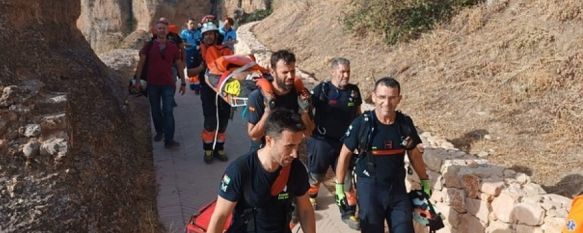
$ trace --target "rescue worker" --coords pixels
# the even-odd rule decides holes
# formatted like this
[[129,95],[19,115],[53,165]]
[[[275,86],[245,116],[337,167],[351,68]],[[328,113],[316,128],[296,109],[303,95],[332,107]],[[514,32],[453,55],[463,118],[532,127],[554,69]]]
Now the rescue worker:
[[226,232],[233,233],[245,232],[278,233],[292,233],[289,224],[293,201],[296,207],[303,232],[310,233],[315,233],[315,215],[307,194],[309,186],[307,173],[303,165],[298,159],[298,148],[303,139],[303,132],[305,128],[298,114],[286,109],[272,111],[265,123],[265,146],[261,149],[250,152],[229,164],[220,183],[216,205],[207,232],[212,233],[222,233],[225,222],[229,215],[233,212],[233,221]]
[[[183,30],[180,34],[180,36],[184,42],[185,52],[185,61],[187,69],[192,69],[201,66],[202,62],[200,55],[199,45],[202,37],[200,29],[196,27],[196,20],[190,17],[186,23],[187,28]],[[200,88],[200,80],[199,78],[200,70],[187,72],[189,77],[190,89],[194,91],[196,95],[199,94]]]
[[346,132],[336,170],[336,198],[339,205],[346,204],[346,199],[344,188],[345,178],[353,151],[357,149],[360,154],[356,162],[355,170],[361,232],[372,233],[383,233],[385,220],[391,233],[413,233],[412,216],[412,206],[405,187],[405,179],[404,156],[406,152],[414,169],[420,178],[423,190],[430,196],[431,190],[422,155],[423,149],[420,138],[410,117],[395,110],[402,98],[399,82],[389,76],[376,81],[372,95],[372,99],[375,106],[373,111],[363,113],[353,121]]
[[[331,71],[331,80],[322,82],[313,88],[312,101],[314,109],[315,128],[310,139],[307,140],[308,154],[308,166],[310,178],[310,188],[309,193],[311,203],[317,208],[316,196],[318,195],[320,183],[324,180],[328,168],[336,169],[336,165],[342,144],[341,139],[350,124],[361,112],[362,99],[358,86],[349,83],[350,79],[350,61],[345,58],[333,58],[330,65]],[[340,206],[342,220],[352,228],[358,230],[358,219],[355,215],[356,207],[356,196],[352,187],[350,175],[352,173],[347,172],[345,187],[348,206]]]
[[300,78],[295,76],[295,65],[296,59],[294,54],[286,50],[280,50],[273,53],[270,60],[270,69],[273,79],[271,83],[273,87],[273,95],[264,96],[265,92],[259,89],[252,91],[248,97],[248,112],[247,116],[248,126],[248,134],[251,139],[251,150],[257,150],[263,145],[265,133],[264,128],[266,122],[272,111],[276,108],[286,108],[300,114],[303,123],[306,127],[305,135],[310,135],[314,124],[309,112],[311,107],[309,92],[302,86],[303,90],[296,90],[297,82],[301,83]]
[[[215,104],[216,98],[216,93],[206,82],[202,82],[200,94],[203,109],[204,123],[204,128],[201,135],[202,137],[204,154],[203,158],[206,163],[211,163],[214,157],[222,161],[227,161],[228,158],[224,151],[225,133],[230,115],[230,105],[221,98],[218,98],[218,105]],[[211,22],[207,22],[202,25],[201,31],[202,35],[202,42],[200,46],[201,57],[206,64],[210,64],[221,56],[232,55],[233,51],[219,43],[219,32],[217,26]]]

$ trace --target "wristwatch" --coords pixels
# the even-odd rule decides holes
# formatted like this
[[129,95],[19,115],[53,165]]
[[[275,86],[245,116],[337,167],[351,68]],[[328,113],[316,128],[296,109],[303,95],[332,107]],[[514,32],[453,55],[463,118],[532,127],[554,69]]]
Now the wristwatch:
[[181,82],[181,86],[186,86],[186,83],[185,82]]

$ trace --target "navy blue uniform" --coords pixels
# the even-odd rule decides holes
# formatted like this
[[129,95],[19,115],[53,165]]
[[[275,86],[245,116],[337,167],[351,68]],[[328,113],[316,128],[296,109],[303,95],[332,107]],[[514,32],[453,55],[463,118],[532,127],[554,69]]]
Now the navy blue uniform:
[[405,148],[400,144],[406,137],[410,137],[414,146],[422,142],[410,117],[398,112],[395,122],[389,125],[383,124],[377,120],[374,112],[370,112],[367,116],[361,115],[353,121],[345,135],[344,144],[351,151],[359,147],[360,138],[368,135],[359,135],[362,127],[368,127],[371,121],[374,129],[370,137],[369,145],[366,153],[357,159],[355,171],[358,177],[356,185],[362,232],[384,232],[384,220],[386,220],[392,233],[408,233],[413,232],[412,221],[412,207],[406,191],[404,162]]
[[[289,222],[291,210],[291,201],[293,197],[305,195],[309,187],[306,170],[302,163],[296,159],[291,163],[290,174],[287,185],[277,196],[271,196],[271,187],[278,175],[281,168],[274,172],[267,172],[262,166],[259,160],[257,152],[255,151],[238,158],[228,166],[222,179],[219,189],[219,196],[227,200],[237,203],[234,211],[232,224],[228,231],[233,233],[248,232],[264,233],[271,232],[275,233],[290,232],[289,226]],[[254,226],[247,225],[244,221],[253,222]],[[250,208],[255,207],[254,213]]]
[[360,91],[356,85],[349,84],[342,90],[337,88],[328,81],[320,84],[313,88],[312,101],[315,111],[314,117],[316,126],[314,130],[313,135],[307,142],[308,146],[309,172],[312,174],[325,174],[331,165],[334,170],[342,144],[341,138],[344,136],[344,133],[350,124],[359,114],[358,110],[362,102]]
[[[249,94],[247,102],[248,109],[247,118],[248,123],[257,124],[263,116],[265,107],[265,98],[262,93],[260,89],[256,89]],[[299,107],[297,101],[298,95],[297,90],[293,89],[286,94],[282,96],[276,96],[274,100],[276,108],[282,108],[291,110],[298,113]],[[259,149],[263,143],[263,139],[259,142],[251,140],[251,151]]]

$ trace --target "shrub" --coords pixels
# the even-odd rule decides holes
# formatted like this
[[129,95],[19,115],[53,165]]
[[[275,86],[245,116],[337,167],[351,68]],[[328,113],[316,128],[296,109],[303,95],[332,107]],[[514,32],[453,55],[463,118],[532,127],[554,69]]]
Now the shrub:
[[349,7],[350,11],[346,12],[342,20],[346,28],[353,33],[364,36],[370,33],[377,35],[381,35],[387,44],[394,44],[400,41],[405,41],[418,38],[422,33],[432,29],[437,22],[447,20],[461,8],[476,5],[484,0],[353,0]]

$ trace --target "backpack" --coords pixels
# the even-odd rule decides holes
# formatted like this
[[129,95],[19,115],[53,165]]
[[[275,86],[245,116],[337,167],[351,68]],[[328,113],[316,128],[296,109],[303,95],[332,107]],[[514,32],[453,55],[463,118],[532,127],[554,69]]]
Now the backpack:
[[[372,138],[375,133],[375,126],[374,128],[375,116],[374,111],[366,111],[362,114],[364,123],[359,129],[358,134],[358,138],[357,151],[358,149],[357,161],[361,159],[367,159],[367,165],[369,172],[374,171],[375,163],[375,156],[373,156],[370,150],[372,143]],[[414,148],[414,146],[410,147],[406,147],[407,141],[404,139],[408,136],[411,135],[413,131],[412,127],[413,127],[412,121],[410,117],[404,114],[397,110],[396,115],[395,124],[398,124],[397,130],[402,140],[400,144],[405,147],[405,150],[409,150]],[[408,174],[412,174],[412,170],[409,165],[407,169]]]

